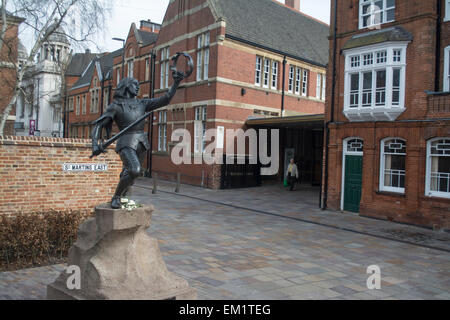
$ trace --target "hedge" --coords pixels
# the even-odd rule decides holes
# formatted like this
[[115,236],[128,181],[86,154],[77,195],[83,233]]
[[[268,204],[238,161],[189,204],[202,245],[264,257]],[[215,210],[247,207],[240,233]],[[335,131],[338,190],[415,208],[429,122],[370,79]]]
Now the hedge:
[[0,215],[0,270],[12,270],[42,265],[62,262],[65,257],[67,257],[69,249],[76,240],[78,229],[81,223],[93,214],[93,210],[86,210],[82,211],[59,211],[39,213]]

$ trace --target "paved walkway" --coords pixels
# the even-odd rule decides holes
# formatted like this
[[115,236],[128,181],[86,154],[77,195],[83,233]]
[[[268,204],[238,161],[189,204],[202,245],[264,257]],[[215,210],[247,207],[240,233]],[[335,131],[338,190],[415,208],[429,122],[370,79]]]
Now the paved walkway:
[[[288,192],[277,186],[248,189],[217,191],[182,185],[181,194],[173,194],[174,184],[162,183],[156,196],[151,194],[149,179],[141,179],[132,192],[132,197],[142,203],[151,203],[156,207],[149,233],[160,240],[160,247],[168,268],[188,280],[191,285],[199,290],[199,299],[450,299],[450,254],[448,250],[448,234],[409,226],[317,209],[317,193],[310,188],[300,187],[308,196],[300,191]],[[45,285],[53,281],[64,266],[59,265],[11,272],[0,273],[0,299],[45,299]],[[381,290],[369,290],[366,286],[366,268],[371,265],[379,265],[382,277]]]

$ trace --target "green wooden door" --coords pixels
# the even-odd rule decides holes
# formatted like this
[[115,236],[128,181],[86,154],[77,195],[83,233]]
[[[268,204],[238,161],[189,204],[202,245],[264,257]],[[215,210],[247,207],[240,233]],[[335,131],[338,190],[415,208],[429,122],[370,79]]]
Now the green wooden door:
[[344,210],[358,213],[360,204],[361,197],[362,183],[362,161],[363,157],[359,156],[347,155],[345,158],[345,169],[344,206]]

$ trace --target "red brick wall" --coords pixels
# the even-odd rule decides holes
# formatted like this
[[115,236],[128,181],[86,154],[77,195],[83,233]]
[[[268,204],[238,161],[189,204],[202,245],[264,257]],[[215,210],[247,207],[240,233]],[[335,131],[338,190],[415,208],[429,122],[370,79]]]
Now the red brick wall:
[[[340,0],[338,4],[338,31],[336,63],[336,79],[335,96],[331,97],[332,83],[332,69],[333,40],[330,38],[330,54],[329,71],[327,77],[326,121],[331,121],[331,102],[334,98],[335,106],[333,121],[339,123],[330,125],[329,161],[328,166],[328,207],[337,210],[341,209],[343,153],[343,139],[350,137],[361,137],[364,141],[363,171],[362,182],[362,196],[360,206],[360,214],[390,220],[431,227],[450,229],[450,220],[449,199],[425,196],[426,154],[426,140],[436,137],[450,137],[450,125],[449,121],[431,122],[419,121],[430,118],[427,112],[428,102],[426,91],[435,91],[436,23],[436,1],[408,0],[396,0],[395,22],[383,24],[382,28],[399,25],[409,31],[414,38],[407,48],[407,57],[405,91],[405,112],[394,122],[349,122],[343,114],[344,94],[345,56],[339,51],[353,35],[370,32],[366,29],[358,30],[358,2]],[[398,194],[379,191],[380,169],[380,148],[381,140],[389,137],[406,139],[406,165],[405,194]],[[448,24],[443,29],[442,41],[448,43]],[[449,112],[438,114],[444,118],[450,118]],[[420,120],[412,122],[400,122],[403,120]],[[334,13],[334,0],[330,11]]]
[[[105,154],[93,159],[89,159],[91,152],[91,146],[89,140],[74,139],[0,136],[0,200],[0,215],[15,212],[40,212],[48,210],[67,210],[90,209],[99,204],[110,201],[118,181],[122,166],[119,156],[111,149]],[[107,164],[109,169],[105,172],[63,172],[63,163],[77,163],[81,164],[92,163]]]

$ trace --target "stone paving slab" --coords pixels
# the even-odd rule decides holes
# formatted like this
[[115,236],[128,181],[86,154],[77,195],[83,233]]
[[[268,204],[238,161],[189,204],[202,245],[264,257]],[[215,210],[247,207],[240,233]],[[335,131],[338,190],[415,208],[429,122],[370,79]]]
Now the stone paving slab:
[[[324,224],[338,228],[350,229],[356,232],[361,232],[375,235],[442,249],[450,252],[450,230],[442,231],[435,231],[425,228],[404,224],[364,217],[348,212],[339,212],[332,210],[320,210],[319,205],[319,187],[312,187],[306,184],[296,186],[296,191],[290,192],[280,184],[273,184],[260,187],[222,190],[214,190],[188,185],[181,185],[180,195],[216,202],[236,207],[247,208],[272,214]],[[176,184],[170,181],[158,180],[158,191],[174,193]],[[148,178],[141,178],[137,181],[136,186],[153,189],[153,180]],[[346,246],[359,246],[360,244],[350,243]]]
[[[169,269],[188,280],[191,286],[198,289],[199,299],[382,299],[450,299],[450,253],[431,249],[324,226],[251,211],[163,192],[154,195],[146,188],[133,188],[133,198],[142,203],[151,203],[156,207],[148,233],[159,240],[160,248]],[[63,264],[46,267],[0,273],[0,299],[44,299],[47,284],[52,282],[63,268]],[[367,279],[366,268],[374,264],[380,266],[382,279],[381,290],[368,290],[366,284]],[[375,226],[384,221],[370,220]],[[271,210],[269,205],[264,205],[264,210]],[[235,194],[237,203],[243,201]]]

